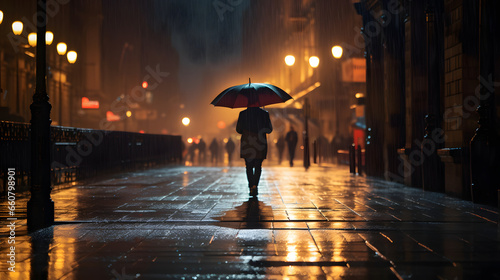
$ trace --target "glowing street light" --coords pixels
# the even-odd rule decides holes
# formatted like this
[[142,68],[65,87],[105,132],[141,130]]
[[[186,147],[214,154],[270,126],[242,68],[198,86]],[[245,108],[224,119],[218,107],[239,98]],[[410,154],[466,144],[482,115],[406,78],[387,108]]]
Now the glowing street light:
[[37,34],[35,33],[30,33],[28,36],[28,42],[31,47],[36,47],[37,41]]
[[12,28],[14,35],[18,35],[22,34],[23,28],[23,23],[20,21],[15,21],[14,23],[13,21]]
[[286,65],[291,66],[293,66],[295,62],[295,57],[292,55],[288,55],[285,57],[285,61]]
[[3,21],[3,19],[4,15],[2,11],[0,9],[0,25]]
[[190,119],[188,117],[184,117],[182,120],[182,124],[185,126],[188,126],[190,123]]
[[132,115],[132,112],[130,110],[126,112],[126,115],[129,119]]
[[46,45],[51,45],[53,41],[54,38],[54,34],[50,31],[46,31],[45,37],[46,39]]
[[60,68],[59,75],[59,121],[62,126],[62,77],[61,79],[62,73],[61,58],[66,54],[67,50],[67,45],[63,42],[61,42],[56,45],[56,49],[59,56],[58,58],[59,68]]
[[[31,47],[36,47],[37,43],[37,34],[35,33],[30,33],[28,36],[28,42]],[[46,45],[51,45],[53,41],[54,35],[52,32],[48,31],[46,33],[45,39],[46,37]]]
[[319,59],[317,56],[311,56],[309,59],[309,63],[312,68],[317,68],[319,65],[320,60]]
[[77,53],[74,51],[69,51],[67,54],[67,59],[70,64],[74,64],[76,62],[77,58]]
[[334,58],[339,59],[342,57],[343,51],[342,47],[341,47],[337,45],[333,47],[332,48],[332,54]]
[[61,42],[57,44],[56,49],[57,47],[57,52],[60,56],[65,55],[67,50],[67,45],[63,42]]

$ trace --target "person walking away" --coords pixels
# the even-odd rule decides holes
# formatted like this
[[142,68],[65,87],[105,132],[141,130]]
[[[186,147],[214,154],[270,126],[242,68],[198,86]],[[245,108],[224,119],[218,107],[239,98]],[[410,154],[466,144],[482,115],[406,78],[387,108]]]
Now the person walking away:
[[194,142],[189,146],[188,150],[187,159],[190,163],[190,165],[194,165],[195,156],[195,152],[197,148],[197,146]]
[[204,164],[206,159],[206,144],[203,139],[200,138],[199,143],[197,144],[199,152],[198,158],[199,156],[199,162],[200,164]]
[[278,139],[276,144],[278,152],[278,164],[281,165],[283,156],[283,154],[285,146],[285,138],[282,134]]
[[291,126],[290,129],[290,131],[286,134],[285,139],[286,142],[288,147],[290,163],[290,167],[293,167],[293,162],[295,154],[296,147],[298,140],[298,136],[296,131],[295,131],[293,126]]
[[236,130],[241,135],[241,140],[240,157],[245,160],[247,178],[251,196],[257,196],[258,192],[258,186],[262,170],[262,163],[267,155],[267,134],[272,133],[272,126],[268,112],[258,107],[248,107],[247,109],[240,112],[237,123]]
[[228,158],[228,165],[231,166],[232,164],[232,156],[235,149],[235,144],[232,140],[230,136],[225,146],[226,152],[227,150]]
[[215,165],[218,163],[218,157],[219,145],[216,139],[217,138],[214,138],[209,147],[209,148],[211,155],[211,163]]

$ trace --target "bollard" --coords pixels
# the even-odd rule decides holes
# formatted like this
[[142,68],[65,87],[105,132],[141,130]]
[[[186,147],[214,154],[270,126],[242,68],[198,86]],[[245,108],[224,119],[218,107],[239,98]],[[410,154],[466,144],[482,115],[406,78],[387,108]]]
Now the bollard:
[[359,144],[357,147],[357,159],[358,171],[358,175],[361,175],[362,173],[362,154],[361,147]]
[[313,145],[313,161],[316,165],[317,161],[317,140],[314,140]]
[[355,174],[355,146],[353,143],[349,148],[349,159],[350,173]]

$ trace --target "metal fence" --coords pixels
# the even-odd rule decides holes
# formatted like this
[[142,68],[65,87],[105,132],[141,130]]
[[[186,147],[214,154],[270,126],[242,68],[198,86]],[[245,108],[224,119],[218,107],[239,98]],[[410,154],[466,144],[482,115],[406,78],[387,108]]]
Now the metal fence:
[[[142,168],[171,163],[180,163],[182,159],[182,141],[181,136],[146,134],[116,131],[111,131],[52,126],[51,131],[51,176],[53,185],[67,183],[92,177],[107,173]],[[0,190],[2,194],[6,192],[7,174],[9,168],[15,168],[17,191],[24,191],[29,190],[30,181],[30,151],[31,147],[30,134],[30,124],[0,121]]]

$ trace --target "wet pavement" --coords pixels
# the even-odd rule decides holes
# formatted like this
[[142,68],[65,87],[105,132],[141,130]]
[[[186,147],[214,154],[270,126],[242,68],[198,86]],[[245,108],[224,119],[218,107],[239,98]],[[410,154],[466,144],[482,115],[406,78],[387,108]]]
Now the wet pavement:
[[26,231],[26,198],[17,198],[15,244],[15,272],[7,272],[10,249],[6,198],[2,198],[0,213],[2,221],[0,251],[0,279],[281,279],[500,279],[500,236],[498,225],[498,209],[457,199],[441,194],[426,192],[381,180],[350,175],[346,167],[312,167],[307,171],[299,167],[264,167],[258,198],[249,197],[244,167],[189,167],[179,166],[120,174],[94,182],[53,191],[56,225],[28,235]]

